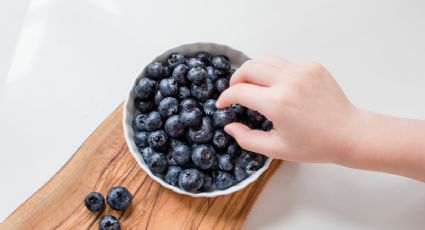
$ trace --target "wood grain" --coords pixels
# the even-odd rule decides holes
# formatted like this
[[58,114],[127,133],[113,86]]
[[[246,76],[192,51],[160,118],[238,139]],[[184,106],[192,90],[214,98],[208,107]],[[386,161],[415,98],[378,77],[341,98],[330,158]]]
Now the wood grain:
[[[122,229],[241,229],[248,214],[261,190],[281,162],[273,161],[269,169],[256,181],[243,190],[229,195],[212,198],[195,198],[178,194],[162,187],[147,176],[132,157],[125,142],[121,123],[122,115],[122,105],[120,105],[91,135],[61,169],[52,178],[17,209],[0,225],[0,229],[10,230],[43,229],[97,229],[99,217],[108,214],[112,214],[120,218]],[[85,208],[83,201],[86,194],[92,191],[98,191],[105,194],[109,188],[116,185],[122,185],[127,187],[133,195],[134,199],[130,207],[124,212],[113,211],[108,206],[102,213],[92,214]]]

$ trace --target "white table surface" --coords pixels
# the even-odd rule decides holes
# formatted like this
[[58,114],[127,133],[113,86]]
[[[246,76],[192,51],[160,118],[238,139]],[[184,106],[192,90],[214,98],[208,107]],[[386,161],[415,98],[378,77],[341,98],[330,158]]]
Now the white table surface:
[[[89,135],[113,110],[123,99],[129,85],[146,61],[174,45],[194,41],[210,41],[229,45],[244,51],[253,57],[268,53],[274,53],[290,59],[319,61],[329,69],[353,103],[365,109],[407,117],[425,118],[425,2],[417,0],[382,1],[309,1],[301,0],[271,1],[196,1],[64,0],[1,0],[0,6],[0,220],[5,218],[58,170]],[[425,225],[425,184],[406,178],[379,173],[356,170],[333,165],[284,163],[267,185],[248,218],[245,229],[423,229]]]

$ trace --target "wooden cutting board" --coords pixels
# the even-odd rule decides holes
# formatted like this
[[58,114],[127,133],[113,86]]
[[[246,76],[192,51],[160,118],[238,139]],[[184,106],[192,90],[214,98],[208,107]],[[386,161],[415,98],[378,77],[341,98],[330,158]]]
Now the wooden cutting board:
[[[0,229],[11,230],[46,229],[97,229],[99,217],[103,215],[110,214],[119,217],[123,229],[241,229],[248,214],[261,190],[281,162],[274,160],[268,170],[256,181],[244,189],[230,195],[211,198],[195,198],[178,194],[162,187],[156,182],[149,178],[132,157],[128,149],[123,136],[122,122],[122,105],[120,105],[89,137],[66,164],[44,185],[17,209],[0,225]],[[115,211],[107,207],[102,213],[92,214],[85,208],[83,201],[86,194],[92,191],[98,191],[105,195],[109,188],[117,185],[122,185],[128,188],[133,195],[133,201],[130,207],[124,212]]]

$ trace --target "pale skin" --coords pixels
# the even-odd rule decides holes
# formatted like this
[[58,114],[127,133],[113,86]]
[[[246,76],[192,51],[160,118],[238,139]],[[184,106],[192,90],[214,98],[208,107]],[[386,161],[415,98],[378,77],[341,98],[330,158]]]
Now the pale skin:
[[274,128],[268,132],[257,130],[253,130],[240,123],[231,123],[225,127],[225,131],[236,139],[243,148],[278,159],[301,162],[334,163],[349,167],[391,173],[425,181],[425,121],[421,120],[398,118],[366,111],[356,107],[351,103],[328,71],[321,64],[310,62],[295,62],[286,60],[276,56],[265,56],[260,58],[247,61],[235,72],[230,81],[230,87],[222,93],[215,105],[219,108],[225,108],[236,102],[259,112],[273,122]]

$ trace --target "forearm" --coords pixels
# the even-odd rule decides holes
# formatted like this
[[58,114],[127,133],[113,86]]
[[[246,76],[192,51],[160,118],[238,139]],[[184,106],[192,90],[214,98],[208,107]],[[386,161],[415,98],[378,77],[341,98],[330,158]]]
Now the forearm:
[[346,146],[349,146],[345,155],[339,163],[349,167],[392,173],[420,180],[425,181],[425,121],[419,120],[398,118],[369,112],[361,110],[357,110],[356,121],[352,122],[352,134],[351,143]]

